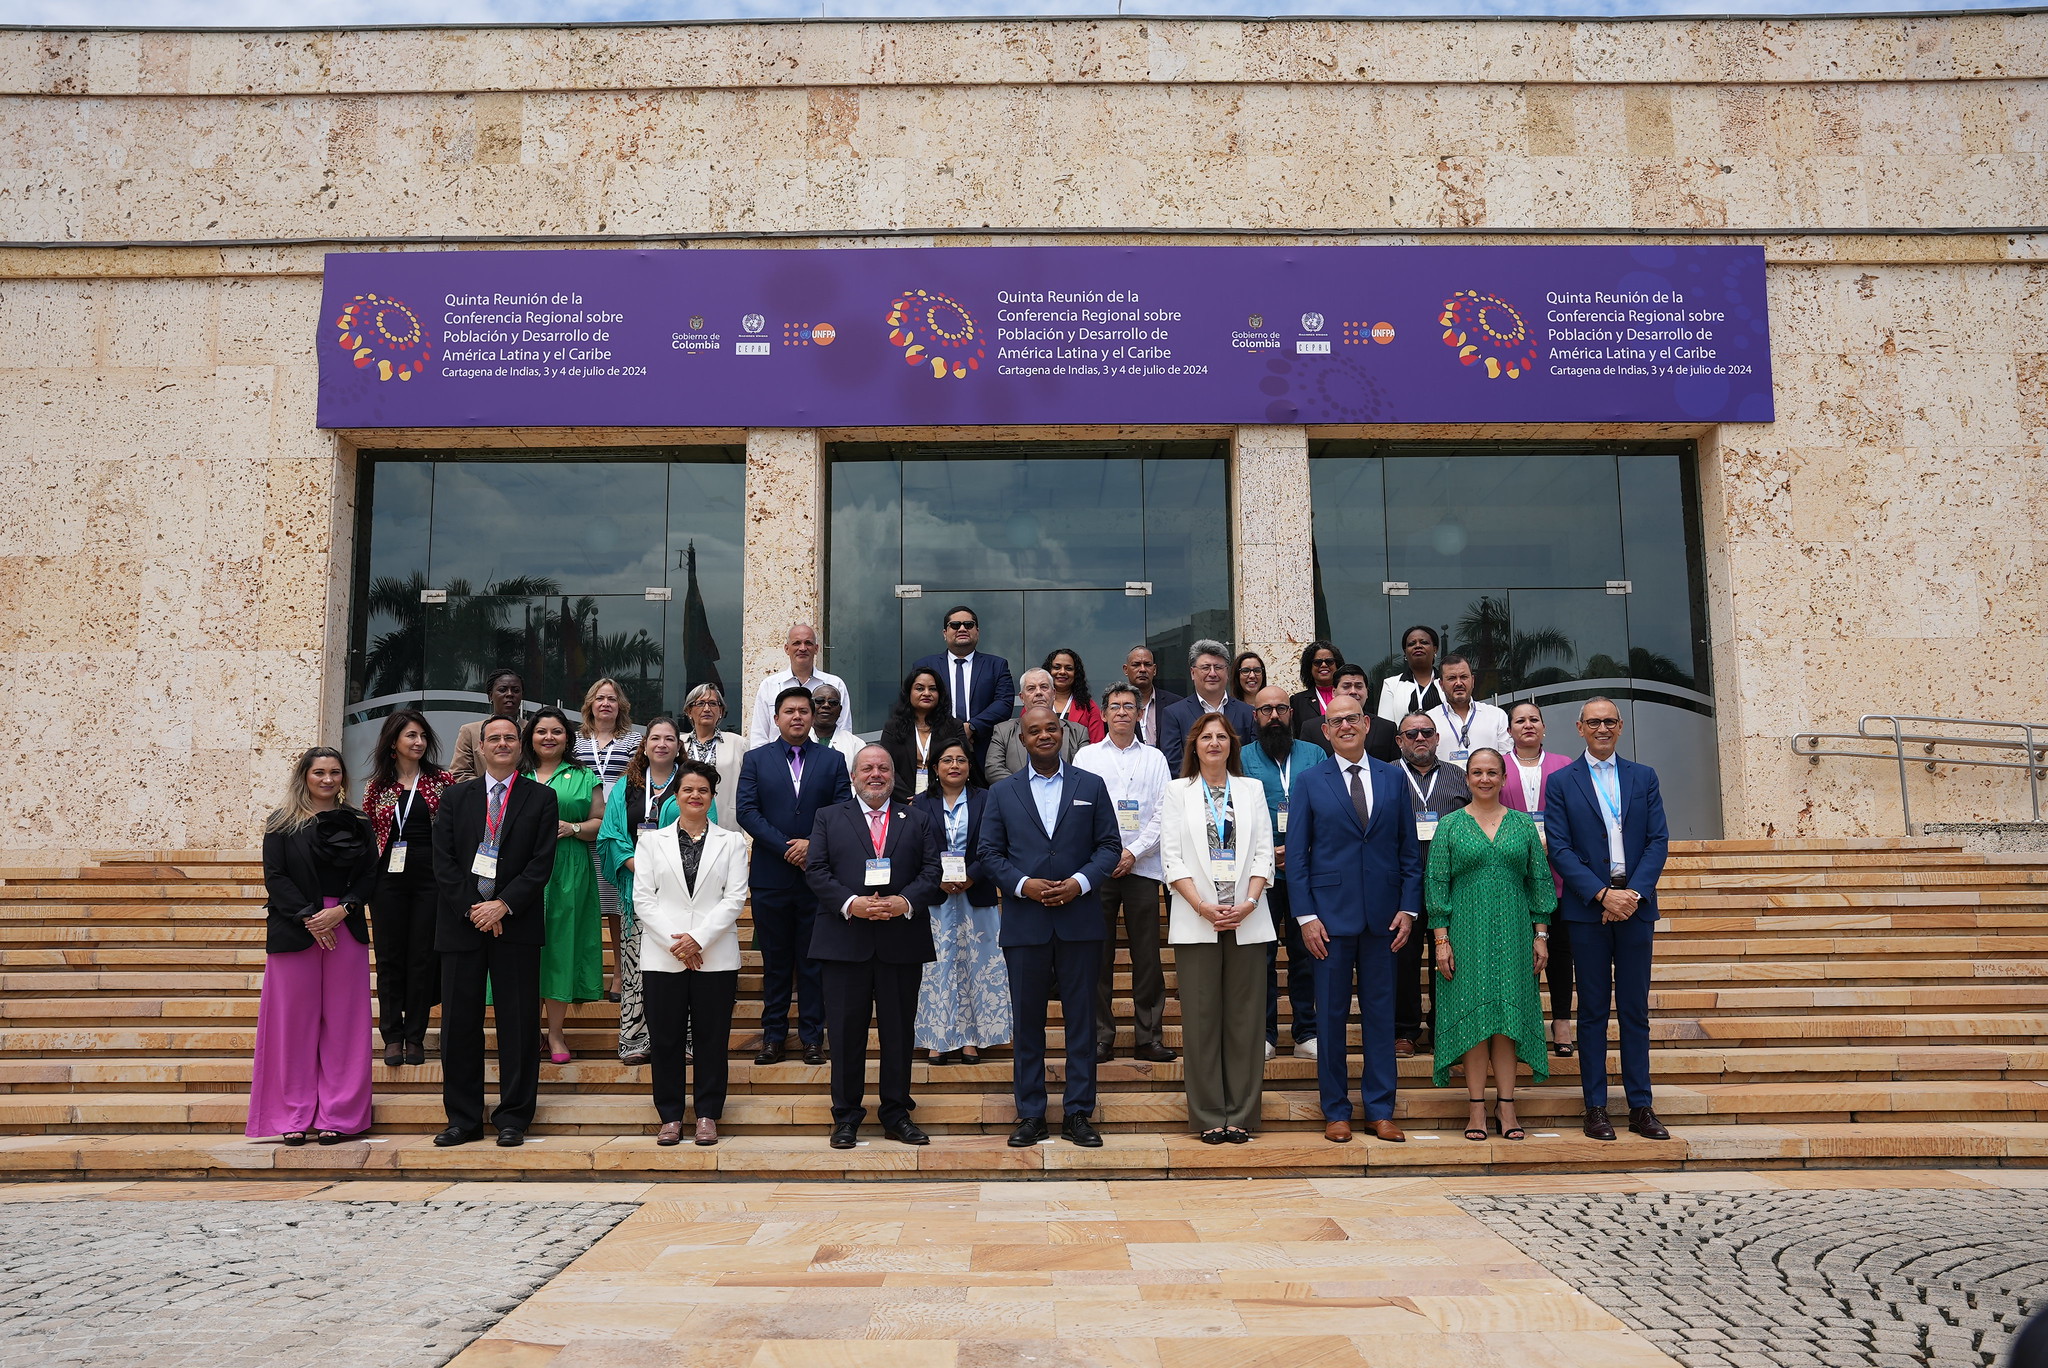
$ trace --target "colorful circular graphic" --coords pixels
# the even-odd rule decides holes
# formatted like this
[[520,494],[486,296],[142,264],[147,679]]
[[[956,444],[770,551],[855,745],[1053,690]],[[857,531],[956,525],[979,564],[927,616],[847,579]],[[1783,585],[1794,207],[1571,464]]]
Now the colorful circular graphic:
[[904,291],[891,303],[886,320],[891,330],[888,341],[902,349],[906,364],[916,367],[929,367],[934,378],[964,378],[969,371],[977,370],[985,351],[985,341],[973,316],[959,303],[943,293],[918,289]]
[[1513,380],[1532,370],[1537,358],[1537,347],[1530,341],[1527,325],[1517,310],[1497,296],[1461,290],[1445,301],[1439,321],[1444,330],[1442,340],[1448,346],[1456,348],[1459,361],[1467,366],[1483,361],[1489,378],[1499,378],[1503,373]]
[[380,381],[407,380],[424,373],[431,358],[430,337],[417,315],[407,304],[392,298],[367,294],[355,296],[336,320],[339,347],[350,353],[356,369],[374,369]]

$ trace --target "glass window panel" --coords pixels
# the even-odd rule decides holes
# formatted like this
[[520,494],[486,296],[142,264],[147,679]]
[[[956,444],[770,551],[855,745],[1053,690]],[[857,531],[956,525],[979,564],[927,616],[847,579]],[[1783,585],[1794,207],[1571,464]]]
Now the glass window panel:
[[[1008,660],[1013,677],[1025,670],[1023,593],[927,587],[923,598],[900,601],[900,667],[889,693],[888,704],[893,707],[912,662],[946,650],[942,627],[946,612],[959,605],[971,607],[981,627],[977,651]],[[862,719],[861,729],[879,731],[887,719],[887,706],[870,720]],[[949,675],[947,686],[950,693],[952,682]]]
[[1509,597],[1509,632],[1502,657],[1498,693],[1552,687],[1569,680],[1625,677],[1629,642],[1627,599],[1597,590],[1514,590]]
[[924,600],[895,600],[892,587],[902,581],[900,530],[900,465],[894,460],[834,461],[830,468],[830,520],[827,624],[817,625],[824,635],[823,664],[848,682],[851,725],[869,738],[878,733],[900,689],[902,664],[917,656],[901,656],[907,622],[918,621],[921,628],[907,634],[924,653],[939,636],[936,617],[926,624],[922,619],[943,607]]
[[1018,456],[1001,459],[944,459],[906,462],[902,465],[903,574],[909,583],[1063,588],[1080,585],[1105,587],[1144,577],[1139,462],[1096,457],[1071,458]]
[[1539,587],[1595,586],[1622,575],[1620,524],[1613,455],[1463,453],[1446,455],[1388,457],[1385,462],[1388,579],[1435,587],[1481,587],[1495,583]]
[[429,530],[433,491],[433,464],[426,462],[371,462],[363,480],[366,514],[359,522],[365,536],[367,573],[359,589],[364,612],[360,614],[355,639],[358,662],[352,674],[350,702],[420,689],[423,685],[424,645],[420,590],[431,587]]
[[1092,696],[1098,698],[1101,688],[1121,677],[1122,661],[1132,646],[1143,640],[1146,624],[1145,598],[1126,596],[1122,591],[1087,590],[1079,591],[1039,591],[1023,594],[1025,641],[1022,661],[1014,663],[1019,677],[1025,669],[1038,667],[1054,649],[1070,649],[1080,657]]
[[[1399,667],[1395,619],[1404,622],[1405,600],[1391,599],[1381,591],[1386,575],[1386,529],[1382,461],[1376,457],[1332,457],[1313,460],[1310,465],[1313,516],[1316,634],[1335,642],[1346,660],[1364,663],[1375,679]],[[1287,672],[1289,688],[1298,688],[1298,659]]]
[[1698,555],[1682,484],[1681,458],[1676,455],[1628,455],[1618,458],[1627,572],[1633,588],[1628,601],[1631,674],[1708,693],[1710,676],[1703,625],[1695,622],[1690,567]]
[[444,462],[437,471],[433,516],[434,574],[441,588],[516,594],[589,593],[641,593],[647,586],[665,584],[667,468],[662,462],[476,462]]
[[744,730],[751,705],[753,684],[743,679],[741,659],[745,465],[740,460],[677,462],[668,466],[668,551],[665,580],[649,580],[649,585],[668,584],[675,593],[667,615],[669,659],[681,668],[663,670],[663,693],[644,697],[639,687],[629,685],[636,716],[645,718],[658,709],[677,714],[689,690],[704,682],[718,685],[727,702],[726,730]]
[[1123,656],[1141,640],[1153,648],[1159,668],[1157,686],[1183,695],[1191,689],[1186,660],[1192,642],[1206,637],[1230,644],[1233,640],[1231,604],[1232,555],[1228,524],[1228,462],[1220,455],[1207,458],[1163,458],[1144,461],[1144,569],[1129,578],[1149,580],[1154,587],[1150,598],[1130,600],[1142,607],[1141,629],[1115,650],[1115,675],[1100,674],[1090,659],[1091,682],[1095,687],[1120,674]]

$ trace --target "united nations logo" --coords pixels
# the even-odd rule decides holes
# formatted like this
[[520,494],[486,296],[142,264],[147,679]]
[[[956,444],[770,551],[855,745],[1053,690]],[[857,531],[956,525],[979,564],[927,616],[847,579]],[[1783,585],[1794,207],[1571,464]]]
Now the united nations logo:
[[1257,330],[1264,328],[1264,319],[1262,314],[1258,313],[1252,313],[1247,320],[1247,326],[1251,329]]
[[742,323],[743,330],[750,334],[759,334],[765,328],[765,319],[763,315],[756,313],[750,313],[743,316]]
[[688,321],[689,328],[693,331],[702,331],[705,326],[705,318],[701,315],[691,315]]
[[1325,316],[1317,312],[1310,312],[1302,315],[1300,320],[1303,331],[1311,333],[1321,332],[1325,324]]

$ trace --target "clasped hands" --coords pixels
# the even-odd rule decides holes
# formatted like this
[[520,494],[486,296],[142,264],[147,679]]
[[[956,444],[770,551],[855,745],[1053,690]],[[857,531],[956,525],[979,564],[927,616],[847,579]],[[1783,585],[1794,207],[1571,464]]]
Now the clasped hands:
[[1599,897],[1603,923],[1610,923],[1629,919],[1639,907],[1642,896],[1634,890],[1609,888]]
[[1196,910],[1219,931],[1236,929],[1241,923],[1257,906],[1256,901],[1247,901],[1228,905],[1210,902],[1199,903]]
[[338,942],[335,928],[347,917],[349,909],[346,904],[339,904],[326,908],[305,919],[304,925],[321,949],[333,949]]
[[1059,907],[1071,902],[1081,896],[1083,890],[1078,880],[1072,877],[1057,881],[1040,878],[1028,878],[1024,881],[1022,891],[1025,898],[1050,907]]
[[473,926],[494,936],[502,936],[502,923],[511,910],[506,903],[497,898],[473,904],[467,915]]
[[848,910],[851,916],[871,920],[884,920],[910,915],[912,909],[906,899],[892,895],[862,895],[854,898]]
[[668,951],[689,970],[698,970],[702,968],[703,960],[702,947],[689,933],[673,933]]

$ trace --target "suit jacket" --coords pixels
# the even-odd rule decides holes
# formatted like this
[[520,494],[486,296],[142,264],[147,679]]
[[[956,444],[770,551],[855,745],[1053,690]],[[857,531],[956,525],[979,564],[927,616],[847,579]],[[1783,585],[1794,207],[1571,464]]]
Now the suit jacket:
[[748,751],[742,761],[736,806],[741,827],[753,840],[749,880],[756,891],[797,892],[805,887],[805,874],[784,857],[788,841],[812,836],[818,811],[831,804],[845,801],[852,795],[845,758],[837,751],[807,740],[804,744],[801,788],[791,783],[787,750],[779,739]]
[[[1292,696],[1290,701],[1293,709],[1293,734],[1297,740],[1304,741],[1328,751],[1331,743],[1323,731],[1323,716],[1317,696],[1311,691],[1303,691]],[[1397,725],[1373,713],[1366,713],[1368,725],[1365,747],[1366,754],[1387,764],[1398,762]]]
[[675,824],[638,833],[634,851],[634,872],[631,878],[632,904],[641,939],[640,972],[681,972],[685,967],[669,950],[674,934],[691,934],[703,951],[702,969],[707,972],[737,971],[742,963],[736,925],[748,891],[748,851],[745,836],[716,825],[708,828],[693,891],[684,875]]
[[[1608,841],[1602,806],[1584,755],[1549,776],[1545,788],[1545,832],[1550,863],[1561,881],[1558,913],[1565,921],[1601,922],[1601,909],[1592,901],[1608,884]],[[1659,917],[1655,890],[1668,854],[1668,833],[1656,773],[1651,767],[1617,757],[1617,775],[1622,804],[1623,854],[1628,886],[1642,898],[1635,916],[1654,922]]]
[[[378,882],[382,865],[370,823],[355,809],[343,807],[319,815],[293,832],[266,832],[263,843],[263,864],[266,895],[266,953],[286,953],[313,948],[315,941],[303,922],[322,910],[324,897],[334,897],[351,908],[342,924],[360,944],[370,945],[371,937],[362,906]],[[346,855],[345,864],[332,858]]]
[[[866,862],[875,856],[865,806],[858,797],[820,810],[812,835],[806,873],[818,904],[808,952],[813,959],[857,962],[878,959],[885,963],[920,964],[936,959],[929,910],[945,897],[940,888],[942,833],[935,833],[922,809],[891,798],[882,856],[891,862],[887,883],[871,888],[865,883]],[[910,904],[910,916],[876,921],[847,916],[842,910],[849,898],[876,894],[902,897]]]
[[[1161,829],[1162,866],[1169,889],[1179,880],[1192,879],[1199,894],[1214,898],[1208,850],[1214,839],[1200,775],[1170,783],[1162,800]],[[1274,841],[1265,787],[1259,779],[1231,776],[1228,785],[1236,862],[1236,897],[1242,901],[1252,877],[1262,877],[1269,886],[1275,874]],[[1192,908],[1178,890],[1171,891],[1168,930],[1170,944],[1213,944],[1219,939],[1215,927]],[[1239,944],[1268,942],[1277,939],[1270,908],[1263,890],[1256,909],[1235,930]]]
[[[1042,945],[1054,940],[1074,941],[1103,940],[1105,931],[1100,892],[1122,858],[1122,846],[1112,800],[1100,777],[1070,765],[1062,765],[1063,785],[1055,828],[1049,837],[1042,825],[1027,774],[1019,774],[992,787],[984,808],[979,848],[981,860],[1001,891],[1000,946]],[[1090,890],[1064,907],[1054,908],[1022,897],[1016,890],[1025,878],[1063,879],[1086,874]]]
[[[900,736],[886,726],[877,741],[890,753],[894,766],[895,784],[892,796],[896,801],[907,802],[913,798],[917,763],[917,749],[913,731]],[[938,720],[933,727],[926,755],[927,762],[950,741],[964,739],[964,731],[957,719],[948,717]]]
[[[975,731],[977,749],[985,752],[988,739],[998,724],[1009,718],[1013,710],[1016,692],[1008,660],[977,651],[969,687],[969,719]],[[945,681],[950,702],[953,676],[951,652],[939,652],[919,659],[912,664],[911,670],[934,669]]]
[[[1165,714],[1171,707],[1181,702],[1183,696],[1164,689],[1155,687],[1153,698],[1158,716],[1162,722]],[[1139,738],[1156,748],[1160,748],[1160,737],[1154,728],[1154,734],[1147,734],[1144,722],[1144,715],[1141,711],[1138,726]]]
[[[477,777],[485,771],[480,746],[482,726],[491,718],[485,717],[472,720],[463,724],[458,730],[452,758],[447,771],[453,780],[458,782]],[[513,719],[523,727],[523,704],[522,717]]]
[[[558,805],[554,789],[522,774],[508,789],[500,834],[495,897],[511,909],[501,924],[501,936],[506,942],[539,946],[546,940],[542,897],[552,874],[556,852]],[[469,923],[469,908],[480,900],[471,864],[485,835],[488,777],[482,775],[449,788],[433,827],[434,869],[439,892],[435,947],[442,952],[481,949],[492,937]]]
[[1286,871],[1291,912],[1298,922],[1320,917],[1328,934],[1391,936],[1397,911],[1413,912],[1419,921],[1424,911],[1422,861],[1405,785],[1396,769],[1367,757],[1371,804],[1371,825],[1362,828],[1349,792],[1344,760],[1334,755],[1305,772],[1296,782],[1290,802]]
[[[1205,712],[1200,697],[1191,695],[1161,713],[1160,726],[1161,733],[1160,746],[1166,758],[1170,774],[1177,778],[1188,731],[1197,724]],[[1251,707],[1226,695],[1221,712],[1236,731],[1242,744],[1257,744],[1257,716]]]
[[[984,907],[997,905],[999,894],[979,853],[979,837],[988,797],[986,788],[970,785],[965,791],[968,808],[965,849],[969,887],[966,895],[971,906]],[[934,787],[917,798],[914,804],[930,819],[939,838],[941,853],[945,850],[945,820],[943,797]]]
[[[1011,718],[998,725],[990,740],[984,767],[989,783],[994,784],[1029,767],[1030,759],[1020,737],[1021,718]],[[1090,743],[1087,729],[1081,724],[1071,720],[1063,720],[1062,763],[1070,762],[1082,747]]]

